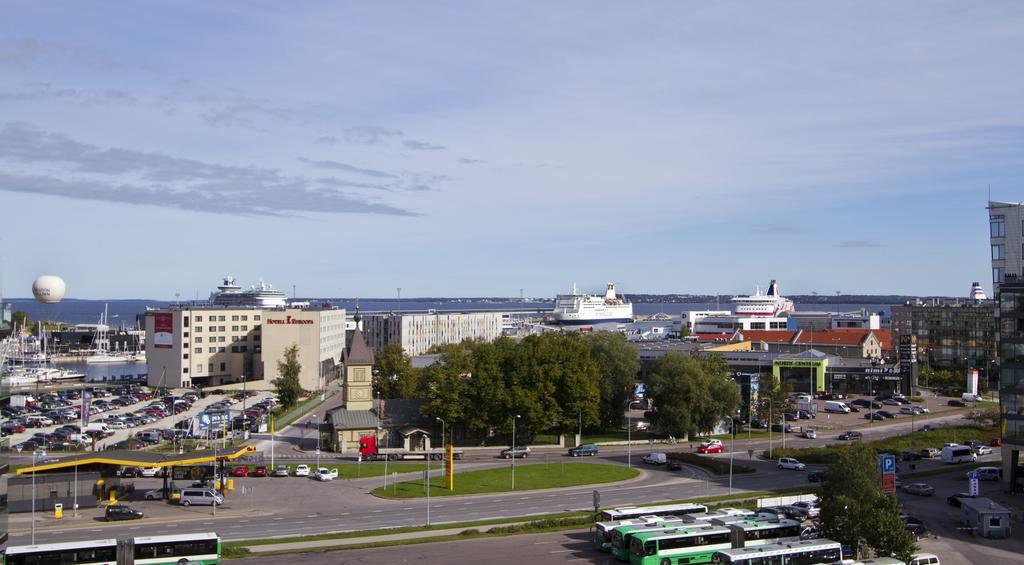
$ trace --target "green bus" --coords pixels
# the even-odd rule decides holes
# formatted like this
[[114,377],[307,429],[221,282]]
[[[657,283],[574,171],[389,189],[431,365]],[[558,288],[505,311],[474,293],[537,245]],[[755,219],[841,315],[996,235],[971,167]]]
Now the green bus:
[[644,525],[622,526],[614,528],[611,532],[611,546],[610,550],[617,560],[626,562],[630,561],[630,544],[634,535],[640,533],[646,533],[671,530],[681,527],[686,527],[686,524],[677,518],[660,522],[654,522]]
[[[686,525],[677,528],[669,527],[658,530],[624,532],[620,539],[613,534],[613,551],[618,559],[626,561],[624,548],[629,548],[629,560],[635,565],[647,564],[672,565],[679,563],[709,563],[716,550],[760,546],[801,541],[801,524],[797,521],[788,519],[774,520],[748,519],[734,522],[731,518],[715,519],[709,523]],[[646,537],[642,547],[637,545],[634,540],[645,533]],[[702,527],[712,529],[698,529]]]
[[611,551],[612,547],[612,536],[615,529],[621,527],[659,525],[664,523],[683,524],[682,518],[674,516],[660,517],[662,516],[641,516],[643,517],[612,521],[595,523],[593,541],[594,547],[602,551]]
[[639,532],[632,535],[629,543],[630,551],[630,564],[635,565],[668,565],[702,563],[711,563],[712,557],[717,551],[732,549],[732,530],[723,526],[704,524],[694,524],[681,527],[651,532]]

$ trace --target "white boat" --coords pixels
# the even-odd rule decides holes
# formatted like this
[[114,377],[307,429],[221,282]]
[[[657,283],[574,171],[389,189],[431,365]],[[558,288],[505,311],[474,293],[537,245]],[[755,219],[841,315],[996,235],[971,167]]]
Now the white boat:
[[135,362],[135,358],[127,351],[121,351],[111,350],[110,346],[107,305],[105,308],[96,327],[93,339],[93,348],[84,361],[88,364],[103,364],[126,363]]
[[569,294],[557,296],[555,306],[549,316],[554,323],[564,325],[579,325],[609,323],[625,323],[633,321],[633,311],[632,304],[616,294],[614,283],[608,282],[605,295],[579,294],[574,283]]
[[209,301],[216,305],[231,306],[247,306],[263,308],[284,308],[287,303],[287,294],[260,280],[258,284],[251,286],[249,290],[244,290],[237,284],[234,277],[228,276],[223,278],[223,283],[217,287],[217,291],[211,294]]
[[794,303],[790,300],[780,296],[776,280],[771,280],[767,292],[762,293],[758,286],[754,295],[733,297],[732,302],[734,306],[733,316],[760,316],[777,317],[784,313],[792,313],[795,309]]

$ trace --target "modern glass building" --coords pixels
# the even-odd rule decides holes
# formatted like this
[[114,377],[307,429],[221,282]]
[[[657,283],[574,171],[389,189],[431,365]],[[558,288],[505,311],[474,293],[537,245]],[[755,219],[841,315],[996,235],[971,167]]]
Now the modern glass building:
[[936,369],[941,368],[966,371],[975,368],[986,378],[991,374],[990,368],[995,358],[995,333],[996,328],[995,305],[992,300],[965,300],[955,302],[914,302],[899,306],[893,306],[891,328],[897,344],[902,336],[914,336],[918,350],[918,362]]
[[1000,407],[1003,445],[1002,454],[1004,483],[1007,488],[1015,490],[1022,488],[1020,479],[1024,478],[1020,468],[1020,453],[1024,443],[1024,281],[1008,275],[999,286],[998,305],[998,354]]

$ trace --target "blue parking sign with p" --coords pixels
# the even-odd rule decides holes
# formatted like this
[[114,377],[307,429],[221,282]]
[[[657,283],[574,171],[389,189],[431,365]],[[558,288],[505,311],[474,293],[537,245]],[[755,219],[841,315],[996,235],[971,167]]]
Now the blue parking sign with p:
[[894,474],[896,471],[896,456],[889,454],[883,454],[879,456],[880,462],[881,472],[884,474]]

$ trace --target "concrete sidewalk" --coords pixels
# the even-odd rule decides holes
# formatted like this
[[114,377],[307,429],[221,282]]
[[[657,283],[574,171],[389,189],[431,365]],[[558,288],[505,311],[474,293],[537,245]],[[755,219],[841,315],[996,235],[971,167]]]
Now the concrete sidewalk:
[[254,554],[280,551],[299,551],[325,548],[361,545],[370,543],[420,539],[456,535],[467,530],[474,530],[485,532],[493,528],[526,524],[529,521],[519,521],[499,524],[494,524],[482,526],[466,526],[455,528],[428,530],[345,538],[274,544],[245,546]]

